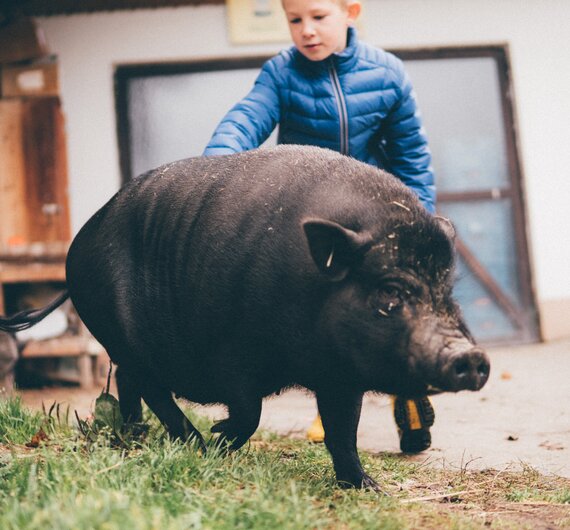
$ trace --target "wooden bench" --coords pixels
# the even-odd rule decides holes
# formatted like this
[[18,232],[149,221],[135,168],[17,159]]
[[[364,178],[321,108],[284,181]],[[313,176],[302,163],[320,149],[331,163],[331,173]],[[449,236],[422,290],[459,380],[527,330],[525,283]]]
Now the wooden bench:
[[76,358],[78,375],[63,375],[56,371],[46,371],[42,373],[45,377],[56,380],[64,380],[72,382],[78,382],[81,388],[90,388],[97,384],[103,384],[105,376],[105,365],[108,360],[105,350],[93,337],[86,335],[64,336],[50,339],[29,341],[21,353],[21,359]]

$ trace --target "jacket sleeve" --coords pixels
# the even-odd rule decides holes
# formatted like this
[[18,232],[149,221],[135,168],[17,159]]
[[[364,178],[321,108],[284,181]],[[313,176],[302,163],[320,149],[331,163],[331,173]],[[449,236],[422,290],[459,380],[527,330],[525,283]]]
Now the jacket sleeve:
[[391,172],[398,177],[419,196],[421,201],[428,211],[435,213],[435,205],[436,193],[433,170],[431,166],[431,155],[428,145],[427,137],[423,128],[414,92],[410,81],[401,63],[396,71],[398,80],[400,97],[387,116],[384,126],[384,149],[388,162],[387,170]]
[[215,130],[203,153],[206,156],[230,154],[257,148],[267,139],[279,121],[280,115],[280,106],[278,88],[275,76],[275,66],[271,60],[264,64],[251,91],[227,113]]

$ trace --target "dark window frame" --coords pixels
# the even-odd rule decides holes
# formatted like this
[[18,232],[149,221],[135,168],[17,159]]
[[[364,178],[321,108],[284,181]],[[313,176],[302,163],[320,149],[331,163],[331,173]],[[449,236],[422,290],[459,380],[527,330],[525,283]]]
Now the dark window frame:
[[203,60],[194,60],[186,62],[172,62],[129,64],[120,65],[116,66],[114,76],[115,106],[117,122],[116,122],[121,180],[122,186],[132,177],[132,163],[130,153],[131,138],[129,127],[129,119],[128,98],[130,81],[141,78],[198,73],[243,69],[260,68],[269,56],[253,56],[244,58],[226,58]]

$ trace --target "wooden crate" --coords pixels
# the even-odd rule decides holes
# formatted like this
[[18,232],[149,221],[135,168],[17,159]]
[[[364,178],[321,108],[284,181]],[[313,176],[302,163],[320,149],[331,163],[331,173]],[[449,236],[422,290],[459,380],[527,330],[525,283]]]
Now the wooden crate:
[[59,96],[58,67],[57,62],[42,61],[44,62],[36,62],[25,66],[19,65],[5,65],[1,67],[1,90],[2,98],[8,98],[38,96]]

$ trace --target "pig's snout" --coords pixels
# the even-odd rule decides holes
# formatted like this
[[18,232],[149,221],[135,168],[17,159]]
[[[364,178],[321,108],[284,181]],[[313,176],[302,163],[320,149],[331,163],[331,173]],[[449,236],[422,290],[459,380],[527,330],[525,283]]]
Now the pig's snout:
[[475,391],[479,390],[484,386],[488,379],[490,371],[490,362],[488,357],[482,349],[474,348],[468,351],[451,353],[444,363],[442,378],[443,386],[448,390],[454,392],[462,390],[470,390]]

